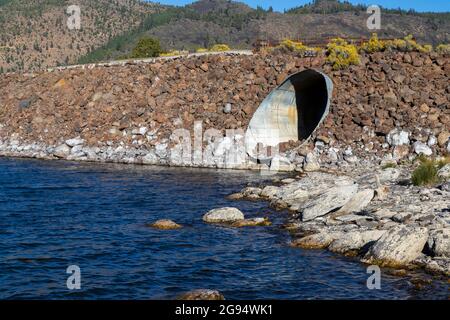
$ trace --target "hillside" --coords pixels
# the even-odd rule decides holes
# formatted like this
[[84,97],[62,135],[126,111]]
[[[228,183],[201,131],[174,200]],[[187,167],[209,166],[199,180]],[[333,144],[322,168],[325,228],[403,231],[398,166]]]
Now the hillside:
[[141,2],[136,0],[82,0],[76,1],[81,10],[81,30],[69,30],[66,24],[68,16],[65,11],[72,1],[48,0],[1,0],[0,5],[0,27],[2,31],[0,37],[0,71],[29,70],[39,70],[51,66],[76,62],[79,57],[98,47],[118,35],[139,25],[145,15],[155,10],[158,6]]
[[[301,39],[341,37],[369,37],[371,32],[366,28],[367,15],[364,6],[356,6],[335,0],[322,0],[281,13],[250,7],[242,3],[226,0],[202,0],[183,7],[164,6],[137,0],[78,0],[82,10],[82,29],[78,31],[70,31],[66,25],[67,16],[65,10],[72,2],[64,0],[0,0],[0,73],[10,71],[27,71],[42,70],[52,66],[100,61],[121,58],[128,55],[139,39],[145,36],[158,38],[165,50],[180,49],[193,51],[200,47],[209,47],[218,43],[226,43],[235,49],[251,48],[256,39],[280,40],[284,38]],[[384,10],[380,37],[399,38],[412,33],[420,42],[436,45],[450,42],[450,13],[438,14],[432,13],[420,14],[398,10]]]
[[[208,47],[217,43],[226,43],[235,48],[250,48],[257,38],[277,40],[285,38],[302,39],[339,37],[370,37],[371,33],[366,27],[367,12],[365,6],[355,6],[348,3],[342,3],[335,0],[320,0],[308,5],[292,9],[285,13],[272,12],[271,10],[253,9],[244,4],[226,0],[201,0],[185,7],[171,7],[163,12],[150,15],[146,18],[146,23],[140,28],[128,32],[126,36],[115,38],[105,46],[80,60],[82,63],[87,62],[111,59],[127,55],[140,37],[147,36],[158,38],[166,50],[175,49],[194,50],[200,47]],[[429,13],[423,14],[398,10],[384,10],[382,23],[383,29],[379,33],[380,37],[399,38],[412,34],[421,42],[435,45],[450,42],[450,17],[448,13],[442,14]]]

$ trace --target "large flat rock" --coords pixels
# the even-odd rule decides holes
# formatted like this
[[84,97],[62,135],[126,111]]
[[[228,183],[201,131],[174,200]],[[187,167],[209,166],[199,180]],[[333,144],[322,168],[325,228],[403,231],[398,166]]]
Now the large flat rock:
[[360,250],[381,238],[386,231],[387,230],[355,230],[346,233],[341,236],[333,241],[328,248],[329,250],[333,252],[345,254],[354,251],[358,251]]
[[428,239],[428,228],[400,225],[392,228],[379,239],[369,250],[363,259],[364,262],[378,264],[383,266],[398,267],[409,264],[417,258],[419,257]]
[[342,207],[354,196],[358,189],[358,184],[352,184],[350,185],[346,185],[333,187],[328,190],[318,197],[311,200],[306,203],[302,212],[302,221],[309,221],[321,216],[323,216],[329,213],[334,210]]
[[366,189],[361,191],[357,193],[340,209],[336,212],[336,214],[341,215],[348,214],[356,212],[360,212],[362,210],[370,203],[374,196],[374,190],[370,189]]

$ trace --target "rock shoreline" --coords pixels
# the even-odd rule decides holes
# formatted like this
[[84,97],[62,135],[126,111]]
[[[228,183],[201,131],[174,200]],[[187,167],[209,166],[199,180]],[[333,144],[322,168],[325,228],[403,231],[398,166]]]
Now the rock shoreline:
[[[450,196],[449,181],[433,188],[416,187],[408,183],[411,167],[384,168],[376,167],[345,170],[338,174],[323,171],[304,174],[293,179],[275,180],[273,185],[267,185],[247,187],[240,192],[232,195],[231,199],[238,200],[267,201],[269,205],[280,210],[289,210],[289,220],[284,226],[292,235],[291,246],[306,249],[326,249],[332,252],[354,257],[366,264],[374,264],[390,268],[411,269],[420,268],[435,275],[450,277]],[[380,190],[384,190],[384,194],[380,197]],[[380,176],[383,183],[380,187]]]
[[[237,141],[229,141],[229,137],[221,137],[216,141],[202,145],[200,149],[200,158],[196,157],[196,151],[186,156],[183,152],[184,145],[175,143],[169,140],[164,140],[152,146],[134,143],[130,145],[123,143],[115,144],[111,142],[100,146],[91,146],[84,139],[79,136],[68,139],[57,145],[53,145],[42,142],[27,142],[15,133],[8,137],[0,137],[0,156],[9,157],[45,159],[51,160],[60,159],[72,161],[105,162],[131,164],[154,165],[186,167],[265,170],[276,172],[313,172],[320,169],[337,170],[344,168],[352,168],[370,166],[379,163],[386,165],[396,165],[401,162],[410,161],[420,155],[434,155],[432,149],[424,145],[418,150],[414,149],[419,143],[410,141],[396,141],[402,136],[406,136],[410,133],[395,128],[386,137],[386,152],[378,156],[364,154],[359,150],[353,150],[350,146],[338,148],[334,145],[323,142],[324,138],[319,137],[314,144],[309,143],[289,145],[282,150],[268,162],[259,163],[247,155],[242,134]],[[450,134],[439,138],[440,143],[450,154]],[[449,176],[449,170],[438,173],[444,177]],[[144,127],[140,129],[142,137],[148,129]],[[406,150],[401,155],[397,154],[400,147]],[[428,148],[430,152],[423,152],[424,148]]]

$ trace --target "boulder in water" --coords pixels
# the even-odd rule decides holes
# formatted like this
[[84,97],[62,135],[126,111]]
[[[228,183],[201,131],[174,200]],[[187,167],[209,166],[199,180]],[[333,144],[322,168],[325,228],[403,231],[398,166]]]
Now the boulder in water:
[[218,291],[217,290],[203,289],[197,289],[185,293],[178,297],[178,300],[225,300],[224,296]]
[[171,220],[165,219],[160,219],[151,224],[147,225],[150,227],[161,230],[172,230],[182,228],[182,226],[178,224]]
[[249,218],[251,219],[246,219],[237,221],[232,224],[232,227],[239,227],[258,226],[267,226],[271,225],[271,223],[268,218]]
[[236,221],[243,220],[244,220],[244,215],[239,209],[232,207],[225,207],[221,208],[218,208],[211,210],[204,215],[203,217],[203,221],[210,223],[232,223]]

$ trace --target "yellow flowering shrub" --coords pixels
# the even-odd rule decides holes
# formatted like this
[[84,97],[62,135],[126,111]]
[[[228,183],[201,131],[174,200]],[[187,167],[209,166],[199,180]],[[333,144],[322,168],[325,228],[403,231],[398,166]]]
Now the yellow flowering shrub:
[[228,45],[224,44],[216,44],[209,48],[209,49],[201,47],[196,49],[197,54],[198,53],[215,52],[219,52],[230,51],[231,49]]
[[208,50],[212,52],[217,52],[230,51],[231,49],[228,45],[224,44],[217,44],[213,46]]
[[168,57],[182,55],[183,53],[181,51],[177,50],[171,50],[173,51],[165,52],[160,54],[160,57]]
[[351,65],[357,65],[360,63],[360,59],[357,47],[355,45],[349,44],[344,40],[340,38],[336,38],[331,41],[327,46],[327,62],[331,64],[334,70],[344,69]]
[[443,54],[450,54],[450,44],[441,44],[436,47],[436,52]]
[[285,39],[274,49],[283,49],[292,52],[300,53],[304,53],[308,51],[311,52],[317,52],[321,50],[321,49],[306,46],[301,42],[294,41],[289,39]]
[[423,46],[419,44],[414,40],[412,35],[408,35],[403,39],[398,39],[387,41],[386,42],[386,49],[391,50],[395,50],[403,52],[410,52],[414,51],[423,52],[429,52],[433,49],[431,45],[425,45]]
[[423,45],[422,48],[423,48],[423,52],[428,52],[426,53],[433,51],[433,46],[431,45],[426,44],[428,45]]
[[373,32],[372,36],[369,41],[362,44],[361,49],[363,51],[369,53],[380,52],[385,50],[386,48],[386,44],[383,40],[379,40],[377,34]]
[[279,46],[287,49],[290,51],[303,51],[307,49],[307,46],[303,45],[302,42],[299,42],[288,39],[284,39],[280,44]]
[[401,39],[394,39],[396,40],[392,40],[386,41],[386,49],[390,50],[407,51],[407,45],[405,40]]

